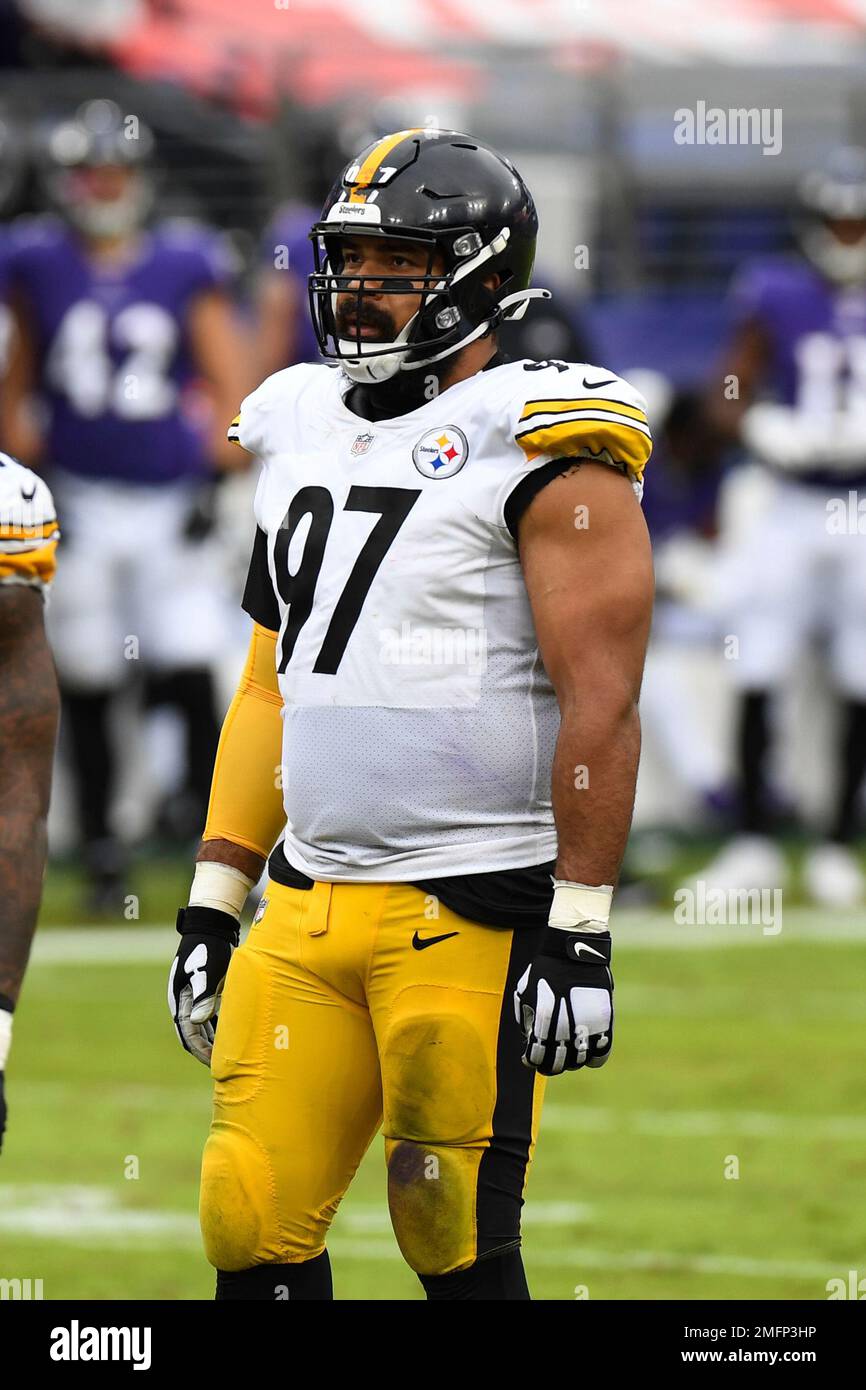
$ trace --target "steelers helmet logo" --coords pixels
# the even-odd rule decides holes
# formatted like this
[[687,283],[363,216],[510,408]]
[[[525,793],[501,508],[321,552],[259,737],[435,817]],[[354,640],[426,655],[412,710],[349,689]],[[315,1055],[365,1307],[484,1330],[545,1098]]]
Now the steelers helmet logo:
[[444,478],[453,476],[463,467],[468,458],[469,446],[463,431],[450,425],[443,428],[432,429],[423,435],[414,448],[412,456],[416,468],[423,476],[431,478]]

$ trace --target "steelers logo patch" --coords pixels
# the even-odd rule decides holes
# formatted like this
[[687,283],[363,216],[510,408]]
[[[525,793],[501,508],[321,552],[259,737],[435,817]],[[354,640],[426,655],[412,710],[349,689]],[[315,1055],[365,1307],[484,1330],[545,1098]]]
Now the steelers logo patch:
[[423,475],[430,478],[446,478],[454,475],[462,468],[468,459],[469,447],[466,437],[462,431],[454,426],[450,425],[445,427],[433,429],[424,434],[415,446],[412,455],[416,469]]

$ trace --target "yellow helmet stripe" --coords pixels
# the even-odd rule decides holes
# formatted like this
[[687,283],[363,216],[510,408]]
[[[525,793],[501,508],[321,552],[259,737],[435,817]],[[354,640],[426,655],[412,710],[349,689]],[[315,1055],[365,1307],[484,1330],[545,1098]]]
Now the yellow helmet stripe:
[[379,141],[360,167],[357,174],[355,184],[350,193],[349,202],[365,202],[369,186],[388,154],[400,143],[410,135],[423,132],[424,128],[417,127],[400,131],[385,137]]

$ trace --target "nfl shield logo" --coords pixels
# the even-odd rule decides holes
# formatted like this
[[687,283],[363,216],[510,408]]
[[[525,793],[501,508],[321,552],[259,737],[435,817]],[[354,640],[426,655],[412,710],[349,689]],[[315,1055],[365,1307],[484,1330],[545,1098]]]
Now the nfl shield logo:
[[370,448],[374,438],[373,434],[369,433],[362,433],[357,436],[351,447],[351,455],[356,457],[365,454]]

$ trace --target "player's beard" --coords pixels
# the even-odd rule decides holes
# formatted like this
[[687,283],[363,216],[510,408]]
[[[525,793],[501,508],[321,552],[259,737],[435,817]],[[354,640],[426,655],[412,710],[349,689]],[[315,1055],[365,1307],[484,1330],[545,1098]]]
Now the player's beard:
[[[387,344],[393,341],[399,332],[391,316],[384,310],[374,305],[365,305],[361,298],[360,327],[375,330],[371,334],[363,336],[359,340],[361,345]],[[358,307],[356,298],[350,296],[343,302],[337,305],[335,316],[335,325],[338,337],[351,342],[355,341],[358,328],[356,311]]]

